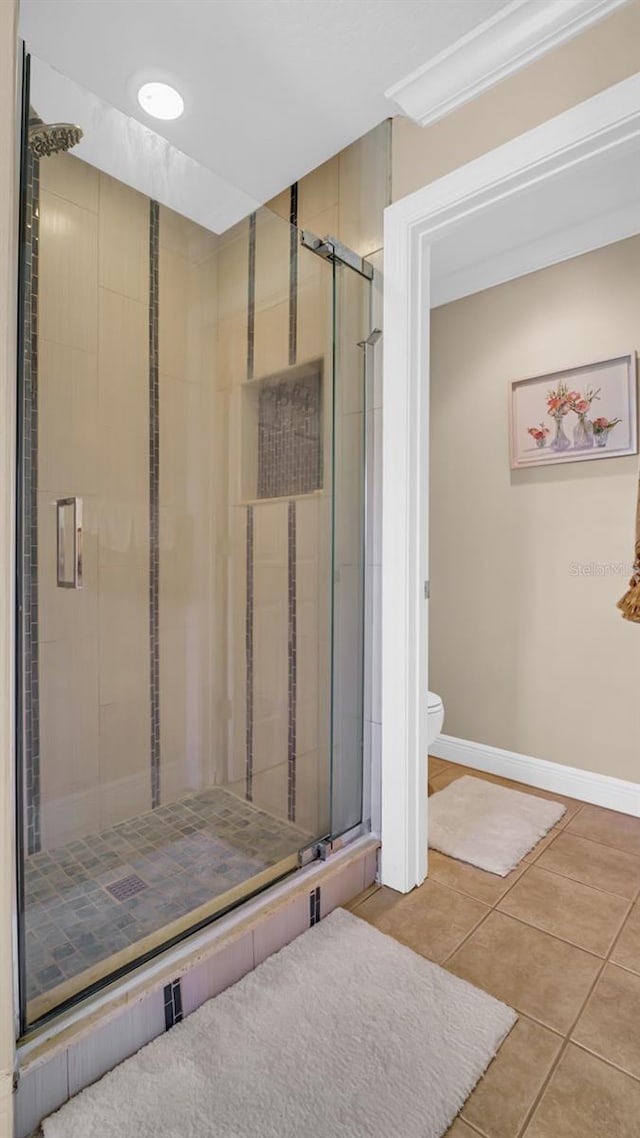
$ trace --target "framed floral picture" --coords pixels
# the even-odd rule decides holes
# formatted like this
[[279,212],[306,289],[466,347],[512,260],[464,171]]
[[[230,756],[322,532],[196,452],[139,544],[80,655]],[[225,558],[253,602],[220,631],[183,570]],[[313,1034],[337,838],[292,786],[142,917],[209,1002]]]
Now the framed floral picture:
[[515,380],[510,383],[509,416],[511,469],[517,468],[621,456],[635,454],[638,450],[636,354],[632,352],[625,355],[539,376]]

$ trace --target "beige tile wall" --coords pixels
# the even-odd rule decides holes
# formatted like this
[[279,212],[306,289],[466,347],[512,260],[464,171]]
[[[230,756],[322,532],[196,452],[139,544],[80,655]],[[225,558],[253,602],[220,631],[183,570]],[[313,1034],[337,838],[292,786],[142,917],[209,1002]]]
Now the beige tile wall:
[[[148,366],[149,200],[68,154],[41,162],[39,437],[39,508],[43,845],[56,846],[150,808],[149,737],[149,377]],[[160,218],[160,590],[161,776],[163,801],[219,778],[225,763],[225,732],[217,728],[216,748],[211,747],[211,728],[226,712],[226,674],[221,658],[225,642],[226,541],[213,540],[216,524],[227,533],[227,393],[216,389],[217,284],[216,237],[163,208]],[[73,495],[84,498],[84,589],[70,592],[55,587],[55,498]]]
[[[98,537],[100,464],[97,454],[99,387],[98,348],[99,174],[76,160],[56,157],[42,163],[40,209],[39,396],[39,495],[38,499],[41,726],[41,782],[43,846],[59,844],[97,828],[100,822],[99,675]],[[84,498],[85,530],[84,553],[85,589],[76,592],[56,588],[56,498],[80,494]]]
[[216,516],[220,517],[218,474],[225,463],[213,441],[220,442],[220,433],[214,421],[216,394],[215,328],[217,319],[217,238],[179,215],[161,206],[159,239],[160,499],[160,719],[161,799],[164,803],[219,780],[227,759],[219,731],[213,746],[212,731],[223,709],[225,672],[211,669],[214,635],[224,626],[219,616],[225,605],[224,578],[213,551]]
[[[246,756],[246,680],[245,649],[246,577],[246,507],[237,504],[254,500],[256,472],[255,433],[259,379],[288,371],[289,235],[290,193],[282,192],[256,219],[256,258],[254,387],[246,382],[248,222],[244,222],[222,238],[218,264],[219,313],[218,340],[218,381],[231,387],[230,448],[231,557],[230,576],[232,682],[230,695],[233,740],[229,761],[229,780],[237,794],[243,794]],[[297,500],[297,822],[310,833],[326,832],[329,825],[330,734],[330,546],[331,508],[326,477],[324,492]],[[254,502],[255,549],[254,574],[254,802],[285,818],[287,809],[287,504]],[[382,212],[390,197],[390,123],[385,123],[301,180],[298,187],[298,224],[321,236],[333,234],[364,256],[382,247]],[[338,293],[340,336],[337,479],[342,507],[359,492],[364,427],[362,356],[356,342],[369,332],[368,289],[354,276]],[[297,364],[320,359],[324,368],[324,470],[331,470],[332,370],[332,269],[309,251],[298,248]],[[345,670],[353,647],[353,621],[362,538],[360,518],[341,507],[337,512],[339,573],[336,588]],[[339,688],[338,766],[344,753],[351,753],[359,716],[358,678],[349,673]],[[343,766],[345,789],[351,772]]]

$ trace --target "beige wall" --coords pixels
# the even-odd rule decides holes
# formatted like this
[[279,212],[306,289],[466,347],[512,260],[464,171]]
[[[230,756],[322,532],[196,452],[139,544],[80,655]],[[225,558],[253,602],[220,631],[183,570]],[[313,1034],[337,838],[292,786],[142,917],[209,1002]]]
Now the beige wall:
[[14,579],[15,431],[15,377],[16,373],[15,310],[17,262],[16,219],[16,40],[17,4],[10,0],[0,5],[0,152],[3,156],[0,166],[0,353],[0,570],[2,585],[0,592],[0,959],[0,1138],[10,1138],[13,1133],[13,1098],[12,1094],[14,1059],[13,979],[13,922],[15,879],[14,836],[14,679],[13,615],[14,597],[11,583]]
[[626,575],[576,576],[571,566],[630,562],[633,554],[638,457],[611,459],[510,472],[507,423],[508,381],[638,349],[638,313],[640,309],[640,236],[439,308],[432,313],[430,686],[443,697],[446,711],[445,730],[450,735],[582,768],[637,781],[640,708],[637,696],[639,628],[622,620],[615,603],[626,589]]
[[580,36],[556,49],[481,96],[430,127],[422,128],[401,117],[393,120],[392,145],[392,178],[394,201],[586,99],[638,71],[640,35],[640,0],[634,0]]

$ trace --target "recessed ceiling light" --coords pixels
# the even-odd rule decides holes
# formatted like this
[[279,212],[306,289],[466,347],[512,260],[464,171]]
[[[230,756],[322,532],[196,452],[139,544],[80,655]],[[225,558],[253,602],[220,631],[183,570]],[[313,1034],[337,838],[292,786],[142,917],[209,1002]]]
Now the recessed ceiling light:
[[184,100],[178,91],[169,85],[162,82],[149,82],[142,85],[138,92],[138,99],[140,106],[150,115],[161,120],[175,120],[184,112]]

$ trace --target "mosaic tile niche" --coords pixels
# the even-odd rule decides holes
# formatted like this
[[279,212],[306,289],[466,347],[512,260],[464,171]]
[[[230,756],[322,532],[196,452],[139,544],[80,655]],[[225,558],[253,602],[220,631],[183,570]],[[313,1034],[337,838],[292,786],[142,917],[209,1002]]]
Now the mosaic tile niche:
[[308,494],[322,489],[323,475],[322,444],[322,363],[318,362],[255,382],[246,388],[245,413],[248,419],[249,454],[255,453],[257,466],[245,470],[245,494],[248,499],[270,499]]

